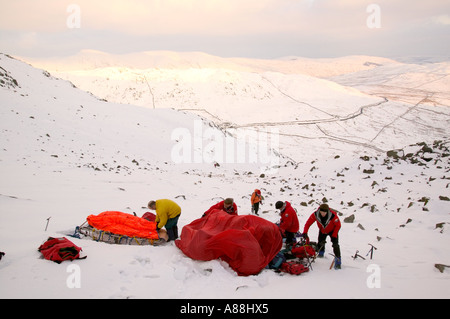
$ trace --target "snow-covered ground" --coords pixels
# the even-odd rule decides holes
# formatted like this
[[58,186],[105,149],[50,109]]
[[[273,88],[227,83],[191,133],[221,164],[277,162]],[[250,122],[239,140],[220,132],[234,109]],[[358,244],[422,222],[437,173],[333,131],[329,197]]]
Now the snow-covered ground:
[[[225,60],[197,53],[182,55],[167,52],[155,54],[151,64],[126,65],[131,62],[145,61],[141,55],[119,61],[112,55],[89,52],[106,64],[90,66],[86,59],[63,71],[64,60],[57,70],[48,64],[45,72],[0,53],[1,115],[0,251],[7,253],[0,261],[0,298],[330,298],[449,298],[450,269],[438,270],[434,264],[450,265],[449,144],[448,63],[416,65],[369,57],[351,57],[341,60],[314,61],[294,58],[272,61],[240,59]],[[182,206],[180,229],[222,198],[234,197],[241,214],[250,214],[250,195],[255,188],[260,188],[265,199],[260,216],[275,223],[279,218],[273,204],[280,199],[290,201],[297,210],[302,230],[308,216],[324,201],[341,213],[342,229],[339,234],[344,265],[340,271],[329,270],[331,255],[315,260],[312,271],[296,276],[264,270],[256,276],[240,277],[222,261],[196,261],[187,257],[172,243],[162,246],[116,246],[85,239],[69,238],[82,249],[86,259],[58,264],[41,259],[37,248],[50,236],[59,237],[68,235],[90,215],[113,209],[142,216],[150,199],[172,198]],[[434,94],[401,99],[374,90],[375,86],[382,87],[383,77],[394,87],[420,88]],[[239,145],[243,133],[257,132],[246,140],[244,160],[240,164],[236,147],[225,148],[218,157],[218,145]],[[372,260],[366,254],[370,244],[377,247]],[[79,274],[80,287],[70,287],[75,274]],[[309,234],[314,240],[318,228],[313,225]],[[400,80],[406,69],[416,74]],[[252,163],[254,146],[261,151]],[[71,80],[79,89],[53,75]],[[365,259],[352,259],[357,250]],[[101,101],[82,89],[110,102]],[[343,222],[353,214],[354,222]]]

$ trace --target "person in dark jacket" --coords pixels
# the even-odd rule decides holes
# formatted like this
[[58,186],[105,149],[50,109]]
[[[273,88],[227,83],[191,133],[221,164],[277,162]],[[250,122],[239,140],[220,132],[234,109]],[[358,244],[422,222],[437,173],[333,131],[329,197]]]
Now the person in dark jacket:
[[295,235],[299,230],[299,223],[296,211],[294,209],[289,202],[278,201],[275,205],[276,209],[280,209],[280,215],[281,217],[279,226],[282,236],[286,238],[286,244],[287,246],[291,245],[295,243]]
[[338,237],[338,234],[341,227],[341,224],[336,212],[329,208],[328,204],[322,204],[315,212],[311,214],[305,225],[303,232],[303,236],[306,237],[309,229],[311,225],[315,222],[317,223],[319,229],[318,242],[319,251],[318,253],[318,257],[323,257],[325,250],[326,237],[330,236],[335,257],[335,268],[340,270],[341,266],[341,255]]

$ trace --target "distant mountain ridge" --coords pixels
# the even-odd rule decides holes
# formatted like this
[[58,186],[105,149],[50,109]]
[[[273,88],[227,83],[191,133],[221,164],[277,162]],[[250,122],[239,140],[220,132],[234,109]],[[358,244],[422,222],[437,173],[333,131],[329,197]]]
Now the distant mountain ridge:
[[201,52],[150,51],[125,54],[112,54],[94,50],[82,50],[78,54],[67,57],[58,57],[43,59],[22,57],[21,59],[37,67],[52,71],[63,72],[79,70],[89,70],[110,67],[123,67],[135,69],[149,69],[153,68],[166,69],[211,68],[225,69],[250,72],[278,72],[286,74],[305,74],[318,77],[327,77],[370,69],[378,65],[396,63],[392,60],[384,58],[367,56],[351,56],[339,58],[319,59],[304,58],[291,56],[278,59],[224,58]]

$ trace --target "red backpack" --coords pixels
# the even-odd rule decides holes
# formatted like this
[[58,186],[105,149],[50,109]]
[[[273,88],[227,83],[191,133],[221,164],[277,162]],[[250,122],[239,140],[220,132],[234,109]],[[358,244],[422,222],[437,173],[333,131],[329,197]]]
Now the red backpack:
[[296,245],[291,251],[294,256],[298,258],[314,258],[315,256],[315,252],[314,248],[310,245],[308,244],[304,244],[306,245]]
[[53,261],[59,264],[63,261],[68,260],[80,259],[84,259],[87,257],[80,257],[80,252],[82,249],[74,244],[70,241],[64,237],[60,238],[55,238],[49,237],[47,241],[41,245],[38,249],[42,254],[45,259]]
[[155,222],[156,218],[156,215],[155,214],[150,212],[146,212],[141,218],[148,220],[148,221]]
[[284,262],[281,266],[280,270],[283,272],[295,275],[300,275],[301,273],[308,272],[309,270],[309,268],[302,264],[297,262],[291,261],[287,262]]

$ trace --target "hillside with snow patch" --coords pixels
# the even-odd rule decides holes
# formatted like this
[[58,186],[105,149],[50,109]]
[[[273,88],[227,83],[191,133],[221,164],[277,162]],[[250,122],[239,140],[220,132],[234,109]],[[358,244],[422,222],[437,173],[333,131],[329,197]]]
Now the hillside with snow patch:
[[[404,64],[384,58],[357,56],[329,59],[308,59],[292,57],[275,60],[265,60],[215,57],[199,52],[178,53],[161,51],[116,55],[95,51],[82,51],[76,56],[51,60],[25,59],[32,64],[45,69],[56,76],[69,80],[78,87],[110,102],[139,105],[151,108],[174,108],[197,114],[224,128],[250,128],[257,131],[265,131],[274,127],[279,130],[280,148],[283,154],[297,161],[314,160],[316,152],[328,152],[331,158],[343,149],[357,154],[362,150],[384,151],[423,141],[430,143],[437,139],[445,139],[448,115],[445,98],[448,63],[416,65]],[[404,80],[402,85],[407,88],[409,99],[396,99],[380,88],[380,95],[373,91],[382,86],[381,82],[368,91],[358,86],[358,74],[367,74],[366,81],[375,78]],[[432,94],[415,89],[413,83],[424,84],[431,76],[440,81]],[[300,153],[293,149],[292,145],[309,145],[308,151]],[[415,81],[408,82],[409,76],[401,74],[415,69]],[[356,81],[344,82],[354,76]]]
[[[7,253],[0,262],[0,297],[5,298],[383,298],[448,298],[449,269],[444,266],[441,272],[435,265],[449,265],[449,178],[448,109],[443,106],[414,105],[392,101],[304,75],[283,75],[279,73],[263,73],[272,83],[258,74],[214,70],[214,76],[203,78],[205,86],[187,70],[174,71],[165,86],[183,86],[178,95],[191,102],[197,98],[206,101],[212,122],[186,111],[106,102],[76,88],[71,83],[1,54],[1,127],[2,131],[0,201],[0,251]],[[90,215],[109,210],[117,210],[142,215],[149,199],[172,198],[182,206],[180,228],[194,220],[221,198],[234,197],[241,214],[250,214],[250,194],[256,188],[261,189],[265,199],[260,216],[275,223],[279,218],[273,204],[279,200],[289,200],[297,210],[301,227],[319,203],[326,202],[340,212],[343,227],[339,235],[343,260],[342,271],[329,270],[331,256],[316,260],[310,272],[297,276],[278,274],[268,269],[255,276],[239,277],[222,260],[204,262],[191,260],[172,244],[157,247],[115,246],[86,239],[72,239],[88,258],[73,262],[81,268],[81,288],[68,288],[67,264],[60,265],[40,259],[36,248],[49,236],[67,236]],[[228,163],[215,167],[212,162],[176,164],[171,151],[181,142],[172,138],[175,130],[185,128],[194,136],[197,121],[202,123],[202,133],[216,132],[230,137],[238,126],[262,130],[277,127],[279,135],[279,161],[276,173],[261,175],[259,166],[251,163]],[[260,123],[248,117],[247,101],[258,102],[255,92],[273,92],[272,101]],[[216,112],[230,101],[237,106],[228,119],[224,112],[218,120]],[[380,269],[380,287],[370,286],[372,264]],[[370,243],[377,247],[372,261],[366,256]],[[284,111],[276,108],[277,103],[283,109],[288,109],[297,119],[286,119]],[[186,93],[188,86],[196,90],[191,100]],[[318,234],[314,225],[309,232],[313,240]],[[352,259],[357,250],[367,259]],[[205,146],[209,145],[208,134],[203,134]],[[181,110],[190,102],[180,101]],[[248,92],[259,85],[262,91]],[[297,96],[305,85],[310,89]],[[331,96],[339,101],[329,105]],[[280,295],[273,293],[281,289],[286,293]],[[253,78],[255,86],[247,86]],[[200,78],[208,73],[202,69]],[[331,253],[331,243],[325,248]]]

